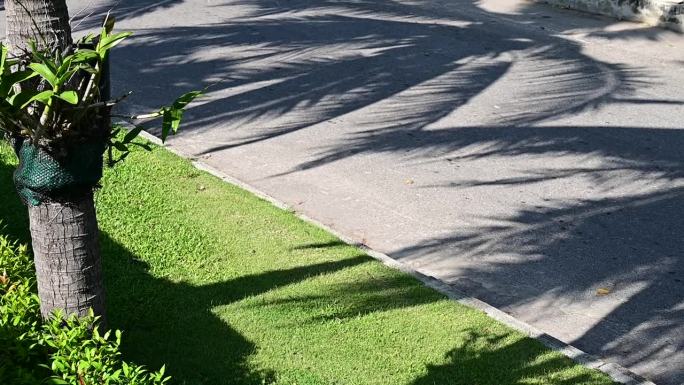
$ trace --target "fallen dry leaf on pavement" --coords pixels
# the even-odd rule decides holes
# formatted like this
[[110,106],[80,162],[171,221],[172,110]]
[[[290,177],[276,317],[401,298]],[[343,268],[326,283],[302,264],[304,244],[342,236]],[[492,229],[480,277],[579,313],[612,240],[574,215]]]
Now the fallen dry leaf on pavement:
[[596,294],[600,296],[608,295],[611,291],[610,289],[606,288],[599,288],[598,290],[597,288]]

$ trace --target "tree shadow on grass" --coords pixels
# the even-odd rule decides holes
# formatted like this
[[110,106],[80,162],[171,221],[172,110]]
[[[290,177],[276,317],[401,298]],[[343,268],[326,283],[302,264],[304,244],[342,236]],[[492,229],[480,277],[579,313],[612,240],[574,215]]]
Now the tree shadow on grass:
[[227,281],[201,286],[154,277],[148,273],[146,264],[106,234],[101,235],[108,294],[108,314],[112,327],[124,330],[124,351],[127,358],[154,368],[166,364],[170,374],[178,384],[255,384],[270,383],[275,375],[270,371],[256,371],[247,365],[247,358],[255,352],[256,346],[211,311],[216,307],[229,304],[247,297],[264,293],[276,288],[305,280],[312,277],[341,270],[349,267],[368,262],[369,258],[365,256],[243,276]]
[[[123,349],[125,359],[156,369],[167,364],[167,373],[173,377],[173,384],[237,384],[244,385],[270,383],[275,373],[267,370],[256,371],[247,365],[246,360],[255,350],[255,345],[213,313],[213,308],[326,273],[330,273],[370,261],[369,257],[363,255],[345,259],[243,276],[227,281],[201,286],[155,277],[149,273],[147,263],[139,259],[105,232],[100,233],[107,294],[107,310],[111,328],[124,330]],[[5,227],[1,233],[22,243],[30,244],[27,211],[15,192],[12,177],[14,166],[0,161],[0,196],[3,202],[0,218]]]
[[[260,384],[271,374],[251,372],[244,364],[245,358],[254,350],[254,345],[211,313],[209,291],[152,277],[147,272],[147,266],[115,241],[106,233],[101,233],[101,239],[106,281],[108,314],[110,318],[110,327],[124,330],[123,346],[125,358],[154,369],[166,364],[175,384]],[[30,244],[30,237],[27,210],[16,194],[12,180],[13,165],[0,162],[0,196],[3,202],[3,208],[0,212],[0,220],[4,226],[2,233],[21,243]],[[223,292],[218,288],[213,288],[218,294],[228,292],[235,298],[245,291],[245,286],[267,291],[267,286],[258,287],[243,285],[242,292],[227,286]],[[291,280],[301,279],[302,275],[292,274]],[[284,284],[282,277],[273,284]]]
[[443,295],[428,288],[411,276],[392,272],[388,274],[372,274],[366,271],[366,274],[360,274],[355,278],[354,282],[330,283],[326,285],[325,289],[315,294],[296,294],[281,298],[263,301],[247,306],[254,307],[267,308],[285,314],[294,310],[299,310],[307,315],[297,320],[298,324],[315,324],[349,319],[373,313],[390,311],[395,309],[410,308],[446,299]]
[[501,385],[526,383],[526,380],[544,378],[545,384],[554,385],[572,385],[581,383],[586,384],[594,383],[598,377],[587,372],[578,373],[564,378],[558,378],[553,374],[563,371],[571,363],[568,358],[558,355],[548,355],[548,351],[543,349],[536,341],[526,338],[515,338],[508,334],[498,335],[488,335],[478,331],[471,330],[464,343],[448,352],[445,357],[447,362],[440,365],[428,365],[426,374],[414,381],[411,385],[465,384],[492,385]]

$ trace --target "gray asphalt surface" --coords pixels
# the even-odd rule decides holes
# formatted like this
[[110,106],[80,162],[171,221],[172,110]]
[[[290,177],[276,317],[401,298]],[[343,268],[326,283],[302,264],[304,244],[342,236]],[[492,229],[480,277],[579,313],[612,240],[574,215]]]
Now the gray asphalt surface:
[[207,97],[187,113],[185,132],[172,140],[172,145],[281,200],[353,238],[444,281],[590,353],[629,368],[661,385],[684,384],[684,130],[684,37],[673,33],[518,1],[413,0],[336,1],[332,0],[189,0],[98,2],[70,2],[72,13],[89,5],[74,22],[79,33],[93,27],[103,12],[113,7],[121,28],[135,31],[135,36],[113,56],[115,91],[136,90],[127,108],[134,110],[157,107],[180,93],[214,83]]

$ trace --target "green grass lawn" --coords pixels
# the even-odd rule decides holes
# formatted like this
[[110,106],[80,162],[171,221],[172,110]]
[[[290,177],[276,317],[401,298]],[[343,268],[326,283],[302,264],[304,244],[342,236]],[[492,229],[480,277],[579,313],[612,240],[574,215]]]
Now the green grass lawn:
[[[124,329],[124,353],[128,359],[156,368],[166,363],[175,384],[307,384],[468,385],[541,384],[612,384],[605,375],[577,365],[479,312],[454,303],[410,277],[379,264],[356,248],[344,244],[332,235],[240,189],[193,168],[190,163],[156,146],[151,153],[133,152],[124,164],[107,171],[97,198],[106,277],[108,314],[112,327]],[[16,160],[6,144],[0,147],[0,193],[4,206],[0,218],[7,226],[5,233],[28,243],[27,218],[11,184],[11,172]]]

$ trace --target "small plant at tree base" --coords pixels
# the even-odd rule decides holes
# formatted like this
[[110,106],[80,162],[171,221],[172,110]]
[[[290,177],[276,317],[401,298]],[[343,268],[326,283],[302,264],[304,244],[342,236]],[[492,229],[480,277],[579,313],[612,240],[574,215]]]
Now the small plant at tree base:
[[59,312],[47,322],[41,319],[38,297],[35,293],[35,277],[31,259],[25,246],[18,246],[0,235],[0,346],[0,383],[16,385],[54,384],[85,385],[164,385],[168,380],[163,366],[158,372],[150,372],[140,366],[123,362],[120,351],[121,331],[101,333],[93,325],[97,319],[92,315],[81,318],[72,315],[66,318]]

